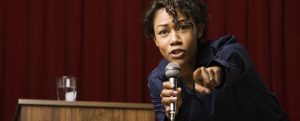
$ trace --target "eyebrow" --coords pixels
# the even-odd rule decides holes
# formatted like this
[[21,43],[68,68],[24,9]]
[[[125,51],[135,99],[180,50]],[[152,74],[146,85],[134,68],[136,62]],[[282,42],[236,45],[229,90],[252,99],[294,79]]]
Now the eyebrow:
[[158,28],[162,26],[164,27],[169,25],[167,24],[169,23],[162,23],[164,24],[160,24],[155,28]]
[[[159,24],[156,28],[160,27],[161,26],[166,27],[164,26],[168,26],[168,23],[161,23],[163,24]],[[187,19],[182,19],[178,20],[178,23],[181,23],[185,21]]]

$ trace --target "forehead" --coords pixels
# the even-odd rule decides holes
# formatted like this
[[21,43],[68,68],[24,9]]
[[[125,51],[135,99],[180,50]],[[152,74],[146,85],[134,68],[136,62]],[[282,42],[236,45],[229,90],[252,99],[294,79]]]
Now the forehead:
[[156,21],[160,21],[165,20],[172,19],[174,18],[167,13],[165,8],[162,8],[160,9],[155,12],[154,21],[155,22]]
[[[161,23],[163,24],[167,23],[172,22],[173,18],[172,16],[167,13],[165,8],[160,8],[162,9],[157,10],[154,17],[154,26]],[[177,14],[178,18],[178,20],[180,20],[184,19],[184,17],[180,11],[181,10],[176,9]]]

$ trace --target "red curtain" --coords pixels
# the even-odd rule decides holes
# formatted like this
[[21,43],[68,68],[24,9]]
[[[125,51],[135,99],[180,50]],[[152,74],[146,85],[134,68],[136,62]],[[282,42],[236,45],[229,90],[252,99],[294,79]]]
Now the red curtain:
[[[142,29],[143,14],[147,5],[149,5],[149,0],[23,0],[0,0],[0,121],[12,121],[18,98],[43,99],[56,100],[56,77],[67,75],[77,76],[78,86],[78,100],[93,101],[138,102],[150,102],[147,85],[147,75],[157,64],[161,57],[152,40],[145,39]],[[276,93],[278,99],[293,121],[300,121],[300,94],[299,70],[300,54],[297,54],[300,42],[296,38],[300,24],[300,16],[297,12],[298,0],[206,0],[209,7],[210,18],[208,38],[213,39],[226,34],[233,34],[248,50],[261,76],[272,91]]]

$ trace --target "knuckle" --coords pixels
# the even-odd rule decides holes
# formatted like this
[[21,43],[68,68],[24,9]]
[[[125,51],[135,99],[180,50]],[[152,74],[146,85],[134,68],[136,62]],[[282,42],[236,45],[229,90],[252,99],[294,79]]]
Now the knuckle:
[[161,97],[165,97],[166,95],[166,90],[162,90],[161,95]]
[[220,73],[221,71],[221,69],[217,68],[215,71],[215,72]]
[[212,71],[212,68],[210,67],[205,69],[208,71]]

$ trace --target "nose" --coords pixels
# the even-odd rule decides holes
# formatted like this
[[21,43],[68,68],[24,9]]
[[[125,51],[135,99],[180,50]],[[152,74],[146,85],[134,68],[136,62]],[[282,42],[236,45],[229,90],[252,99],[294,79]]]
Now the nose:
[[179,36],[177,31],[172,31],[171,34],[170,42],[171,40],[170,44],[172,45],[176,45],[181,44],[181,41],[180,36]]

